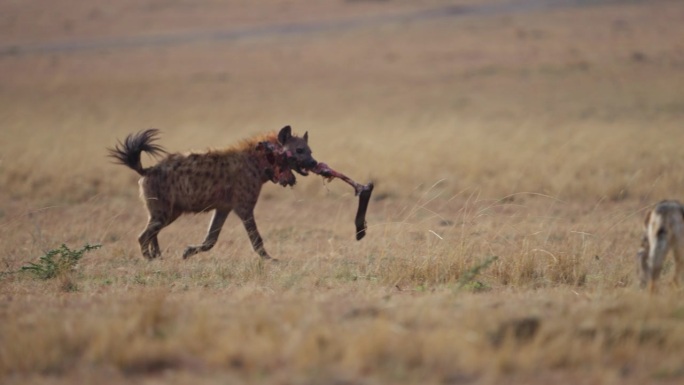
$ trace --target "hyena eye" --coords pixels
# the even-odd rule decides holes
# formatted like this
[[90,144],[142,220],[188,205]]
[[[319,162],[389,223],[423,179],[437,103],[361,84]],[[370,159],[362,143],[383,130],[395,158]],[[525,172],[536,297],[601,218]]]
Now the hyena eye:
[[304,152],[305,152],[303,148],[297,148],[296,151],[297,154],[304,154]]

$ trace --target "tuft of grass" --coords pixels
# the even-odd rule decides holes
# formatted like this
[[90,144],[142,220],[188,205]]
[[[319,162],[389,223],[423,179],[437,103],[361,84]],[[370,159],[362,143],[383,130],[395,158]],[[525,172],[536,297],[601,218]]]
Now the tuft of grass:
[[20,271],[24,271],[30,273],[39,279],[46,280],[60,276],[73,270],[85,253],[94,250],[98,249],[102,246],[98,244],[94,245],[85,244],[81,249],[76,250],[72,250],[63,243],[59,248],[53,249],[49,251],[39,259],[38,263],[31,262],[27,265],[21,267]]
[[486,290],[486,285],[478,281],[474,281],[477,276],[499,258],[496,256],[490,256],[481,263],[474,266],[468,270],[464,272],[458,280],[457,289],[470,288],[471,290],[478,291]]

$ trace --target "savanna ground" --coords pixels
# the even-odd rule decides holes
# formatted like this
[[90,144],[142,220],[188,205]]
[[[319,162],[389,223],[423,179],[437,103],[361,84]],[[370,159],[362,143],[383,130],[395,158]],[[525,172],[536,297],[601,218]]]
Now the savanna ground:
[[[0,345],[0,383],[246,383],[281,384],[680,383],[684,378],[684,298],[668,285],[673,266],[669,261],[659,296],[649,296],[636,288],[634,259],[645,209],[663,198],[680,198],[684,189],[684,22],[684,3],[677,1],[366,1],[66,1],[0,1]],[[353,217],[357,202],[348,186],[309,175],[290,190],[267,184],[255,214],[268,251],[282,262],[260,264],[239,221],[231,215],[214,249],[183,262],[182,249],[203,239],[210,215],[184,216],[160,234],[163,258],[149,263],[141,257],[136,240],[145,223],[134,171],[109,163],[104,150],[126,134],[154,126],[163,130],[162,144],[171,151],[217,147],[288,124],[309,134],[315,157],[360,181],[376,181],[366,239],[354,241]],[[45,281],[16,271],[63,243],[75,249],[87,243],[103,246],[85,255],[75,270]]]

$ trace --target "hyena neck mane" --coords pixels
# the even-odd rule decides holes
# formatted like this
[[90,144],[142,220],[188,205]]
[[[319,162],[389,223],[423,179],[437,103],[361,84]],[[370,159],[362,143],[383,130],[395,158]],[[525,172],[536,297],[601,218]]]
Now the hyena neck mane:
[[243,140],[232,146],[220,151],[224,154],[240,154],[248,156],[257,166],[261,175],[263,183],[270,181],[283,186],[292,186],[296,183],[296,179],[289,166],[285,158],[279,152],[282,146],[278,139],[278,134],[274,132],[254,136]]
[[264,142],[269,142],[278,145],[277,133],[273,132],[269,133],[261,134],[253,136],[249,138],[241,140],[237,143],[223,150],[228,153],[232,152],[247,153],[253,153],[257,152],[257,148],[258,144]]

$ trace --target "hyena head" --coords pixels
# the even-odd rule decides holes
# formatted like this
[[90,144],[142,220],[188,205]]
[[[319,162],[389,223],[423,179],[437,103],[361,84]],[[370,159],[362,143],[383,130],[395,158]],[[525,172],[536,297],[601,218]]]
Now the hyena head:
[[291,130],[291,126],[284,126],[278,134],[278,141],[283,147],[289,167],[301,175],[307,176],[308,174],[307,170],[315,167],[318,163],[312,156],[312,152],[308,144],[308,131],[301,137],[293,136]]

